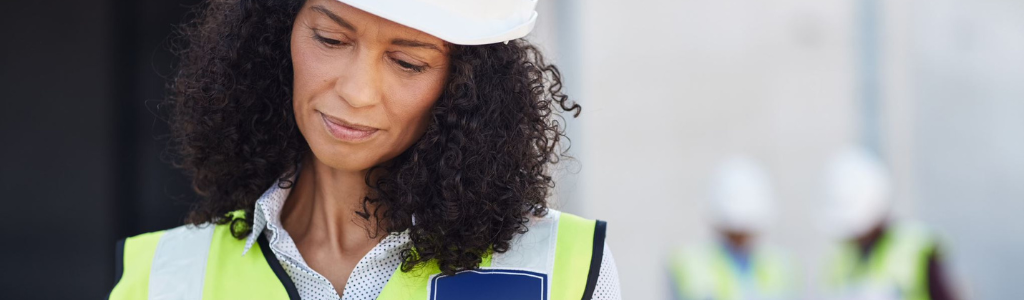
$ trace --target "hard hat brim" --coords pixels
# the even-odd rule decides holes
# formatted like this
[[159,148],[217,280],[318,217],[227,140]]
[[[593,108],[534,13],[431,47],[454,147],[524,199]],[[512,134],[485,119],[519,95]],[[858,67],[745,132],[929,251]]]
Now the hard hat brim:
[[[502,20],[493,20],[469,17],[420,1],[386,0],[338,0],[344,3],[356,8],[394,22],[426,33],[453,44],[462,45],[481,45],[504,42],[526,36],[534,28],[538,13],[531,9],[528,16],[523,15],[515,16]],[[535,0],[531,3],[537,4]]]

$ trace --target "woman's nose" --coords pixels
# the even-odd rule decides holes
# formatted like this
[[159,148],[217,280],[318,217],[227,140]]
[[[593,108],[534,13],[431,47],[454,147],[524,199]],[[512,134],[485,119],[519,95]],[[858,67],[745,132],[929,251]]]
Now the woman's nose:
[[341,70],[335,87],[339,96],[351,106],[355,108],[370,107],[382,102],[383,74],[382,65],[379,59],[374,59],[372,55],[361,50],[351,64]]

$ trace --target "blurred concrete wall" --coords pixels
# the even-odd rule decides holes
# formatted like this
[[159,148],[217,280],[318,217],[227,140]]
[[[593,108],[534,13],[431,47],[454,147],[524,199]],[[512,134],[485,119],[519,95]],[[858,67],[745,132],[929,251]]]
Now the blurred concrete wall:
[[[573,8],[567,13],[576,19],[573,46],[577,53],[560,52],[560,60],[573,55],[574,96],[585,106],[573,135],[574,153],[579,161],[578,185],[561,202],[587,216],[609,220],[609,243],[619,265],[624,295],[629,299],[668,299],[664,262],[671,247],[707,239],[709,228],[704,214],[708,177],[716,163],[734,153],[746,153],[764,162],[774,176],[782,213],[776,227],[769,229],[770,241],[790,247],[802,257],[817,256],[824,237],[807,227],[819,221],[813,215],[819,166],[830,152],[851,141],[856,134],[854,84],[852,2],[776,1],[771,3],[729,0],[725,1],[657,1],[637,2],[593,1],[557,6]],[[809,278],[820,266],[812,261],[801,273]]]
[[901,159],[909,166],[913,181],[908,184],[918,215],[937,229],[943,237],[965,292],[974,299],[1016,299],[1024,295],[1024,230],[1024,190],[1024,1],[989,0],[907,1],[898,9],[910,32],[905,62],[910,105],[905,114],[892,116],[889,122],[906,124],[909,134],[904,137],[911,145]]
[[[1024,221],[1017,217],[1024,209],[1024,64],[1024,1],[911,0],[875,1],[877,70],[863,70],[863,0],[825,1],[801,0],[757,1],[734,0],[604,1],[558,0],[540,7],[541,19],[533,39],[554,55],[567,77],[568,92],[584,106],[582,118],[569,122],[575,160],[559,170],[558,208],[609,221],[609,243],[618,263],[626,299],[668,299],[664,258],[671,247],[706,240],[710,237],[705,213],[708,181],[714,165],[729,154],[746,153],[762,161],[774,177],[781,215],[766,240],[790,249],[799,264],[802,296],[814,299],[827,239],[820,230],[820,172],[827,156],[848,144],[858,143],[869,120],[877,120],[879,150],[891,167],[896,185],[896,216],[926,221],[940,234],[958,283],[970,299],[1009,299],[1024,292],[1014,281],[1024,277]],[[862,72],[870,72],[879,80],[879,107],[873,111],[863,111]]]

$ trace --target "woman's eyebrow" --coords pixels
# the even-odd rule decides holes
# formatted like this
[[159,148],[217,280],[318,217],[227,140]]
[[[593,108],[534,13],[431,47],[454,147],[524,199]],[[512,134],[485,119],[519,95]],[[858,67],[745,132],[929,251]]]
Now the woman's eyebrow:
[[444,53],[439,47],[432,43],[422,42],[413,40],[405,39],[394,39],[390,42],[394,45],[408,47],[417,47],[421,48],[432,49]]
[[355,27],[348,22],[343,19],[326,8],[320,5],[315,5],[310,8],[311,9],[318,12],[328,17],[341,26],[352,31],[357,31]]

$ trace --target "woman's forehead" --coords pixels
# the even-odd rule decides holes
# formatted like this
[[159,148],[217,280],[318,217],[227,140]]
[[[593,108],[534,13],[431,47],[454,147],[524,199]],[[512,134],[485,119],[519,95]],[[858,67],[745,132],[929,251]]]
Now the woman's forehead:
[[361,10],[336,0],[310,0],[304,8],[302,14],[328,22],[356,33],[361,36],[374,36],[401,46],[431,48],[444,52],[446,43],[441,39],[413,28],[395,22]]

